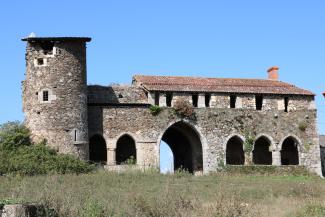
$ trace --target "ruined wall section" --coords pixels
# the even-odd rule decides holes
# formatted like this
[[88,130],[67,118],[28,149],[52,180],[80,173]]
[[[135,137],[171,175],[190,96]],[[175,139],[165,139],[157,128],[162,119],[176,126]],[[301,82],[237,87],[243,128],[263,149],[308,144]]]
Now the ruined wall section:
[[[23,84],[23,109],[25,113],[25,121],[26,125],[31,131],[34,141],[38,142],[45,139],[50,146],[62,153],[70,153],[84,159],[88,159],[88,133],[87,110],[87,89],[86,66],[86,45],[84,41],[55,41],[53,50],[51,54],[45,53],[41,41],[30,42],[30,40],[27,44],[26,57],[26,78]],[[43,99],[44,90],[48,92],[48,100]]]

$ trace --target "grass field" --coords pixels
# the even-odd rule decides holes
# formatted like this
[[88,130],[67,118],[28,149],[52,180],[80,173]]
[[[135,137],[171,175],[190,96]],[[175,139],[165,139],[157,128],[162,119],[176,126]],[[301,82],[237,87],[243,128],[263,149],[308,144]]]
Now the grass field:
[[128,172],[120,174],[99,171],[91,174],[79,175],[56,175],[25,177],[14,176],[10,177],[0,177],[0,200],[9,199],[41,203],[53,208],[62,216],[85,216],[89,217],[104,216],[209,216],[292,216],[325,216],[325,181],[318,177],[310,176],[277,176],[220,174],[198,177],[183,173],[172,175],[163,175],[152,172]]

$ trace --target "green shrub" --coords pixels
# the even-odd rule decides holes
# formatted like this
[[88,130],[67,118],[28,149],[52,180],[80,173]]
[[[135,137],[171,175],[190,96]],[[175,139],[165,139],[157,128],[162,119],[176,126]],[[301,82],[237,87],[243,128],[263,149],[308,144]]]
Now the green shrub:
[[157,105],[151,105],[149,108],[151,114],[155,116],[159,114],[162,110],[162,108]]
[[44,142],[40,144],[31,144],[29,137],[29,131],[21,124],[17,122],[11,122],[0,126],[0,175],[7,174],[35,175],[39,174],[56,173],[64,174],[67,173],[78,173],[76,174],[91,172],[94,168],[94,166],[80,160],[73,156],[64,154],[60,154],[46,146]]
[[30,136],[29,130],[22,124],[20,122],[16,121],[14,122],[9,122],[0,125],[0,146],[5,149],[13,149],[22,146],[27,146],[31,145]]

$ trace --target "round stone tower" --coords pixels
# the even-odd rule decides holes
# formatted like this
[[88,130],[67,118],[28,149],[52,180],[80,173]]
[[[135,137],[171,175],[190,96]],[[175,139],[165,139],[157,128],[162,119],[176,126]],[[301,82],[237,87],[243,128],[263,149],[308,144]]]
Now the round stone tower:
[[27,42],[26,55],[26,69],[25,80],[22,84],[23,88],[23,110],[25,114],[25,124],[30,129],[33,141],[38,142],[46,140],[48,145],[61,153],[67,153],[75,155],[82,159],[88,159],[88,131],[87,108],[87,85],[86,62],[86,42],[91,41],[91,38],[68,37],[30,37],[21,39]]

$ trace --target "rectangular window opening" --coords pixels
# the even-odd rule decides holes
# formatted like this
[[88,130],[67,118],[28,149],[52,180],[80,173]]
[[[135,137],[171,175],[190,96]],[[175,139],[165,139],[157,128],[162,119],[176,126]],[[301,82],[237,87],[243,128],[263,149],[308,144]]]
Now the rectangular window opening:
[[285,97],[284,102],[285,106],[285,110],[283,111],[288,112],[289,100],[289,98],[287,97]]
[[42,58],[38,58],[37,61],[37,65],[42,66],[40,65],[44,65],[44,59]]
[[53,55],[54,46],[54,42],[43,42],[41,45],[41,47],[43,51],[44,54],[47,55]]
[[205,94],[205,107],[210,107],[210,105],[211,95],[209,94]]
[[159,92],[155,92],[155,105],[159,106],[159,94],[160,96]]
[[262,110],[263,104],[263,96],[259,95],[256,95],[255,99],[256,101],[256,110]]
[[47,91],[43,91],[43,101],[49,101],[49,92]]
[[167,93],[166,96],[166,103],[167,107],[171,107],[172,100],[173,96],[172,93]]
[[237,96],[235,95],[230,95],[230,108],[236,108],[236,104]]
[[194,107],[198,107],[198,94],[193,94],[192,97],[192,103]]

